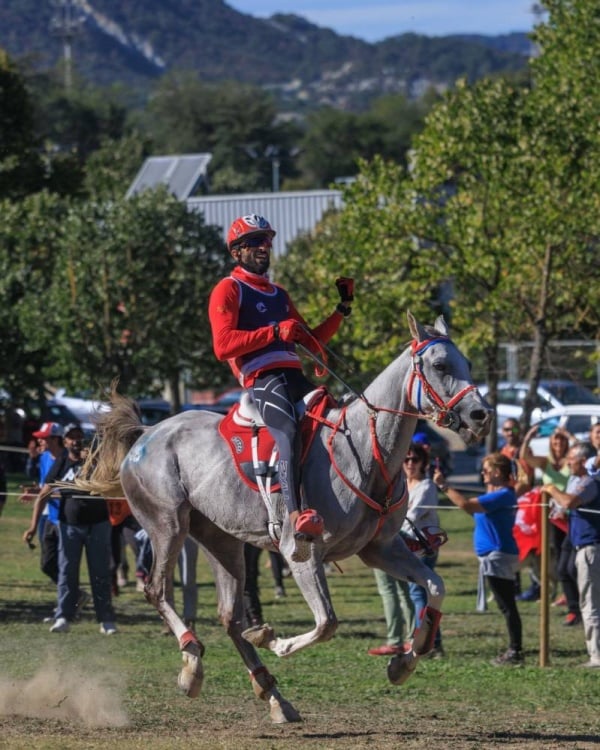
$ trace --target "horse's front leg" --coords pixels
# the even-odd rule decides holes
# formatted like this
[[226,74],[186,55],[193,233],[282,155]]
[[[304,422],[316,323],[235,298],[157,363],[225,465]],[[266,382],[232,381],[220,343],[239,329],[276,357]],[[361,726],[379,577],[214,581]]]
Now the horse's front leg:
[[270,718],[275,723],[285,723],[301,721],[301,717],[292,704],[283,697],[277,688],[275,678],[262,663],[252,642],[244,637],[243,627],[246,619],[244,610],[243,593],[245,577],[245,565],[242,542],[224,533],[205,519],[202,527],[192,526],[191,531],[202,544],[214,574],[218,600],[218,612],[221,621],[246,666],[255,695],[269,704]]
[[416,583],[424,588],[427,594],[427,605],[421,613],[421,623],[414,635],[412,644],[409,650],[392,658],[388,666],[388,678],[395,684],[401,684],[407,680],[415,669],[419,657],[432,650],[441,618],[441,608],[445,593],[443,579],[407,548],[401,536],[397,534],[388,542],[374,541],[361,551],[360,556],[364,563],[371,567],[380,569],[394,577]]
[[288,656],[299,650],[331,639],[336,631],[338,623],[332,604],[326,578],[321,560],[318,556],[320,553],[315,545],[311,557],[307,562],[297,563],[287,560],[291,571],[299,588],[315,619],[315,627],[308,632],[289,638],[276,637],[273,629],[266,625],[251,628],[244,633],[244,637],[252,642],[255,646],[269,649],[280,657]]

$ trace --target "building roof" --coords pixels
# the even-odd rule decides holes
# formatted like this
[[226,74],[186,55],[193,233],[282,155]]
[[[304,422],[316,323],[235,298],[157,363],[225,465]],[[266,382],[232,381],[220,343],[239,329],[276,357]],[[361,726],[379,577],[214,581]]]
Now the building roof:
[[207,169],[212,156],[209,152],[193,154],[161,156],[150,157],[146,159],[127,192],[126,197],[128,198],[146,189],[152,189],[162,184],[179,200],[187,200],[202,182],[206,182]]

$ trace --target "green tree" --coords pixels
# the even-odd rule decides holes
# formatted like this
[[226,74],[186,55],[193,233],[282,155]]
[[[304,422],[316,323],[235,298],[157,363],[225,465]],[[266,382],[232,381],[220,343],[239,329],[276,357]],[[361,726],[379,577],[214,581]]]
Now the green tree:
[[185,205],[160,190],[144,193],[129,200],[88,202],[71,211],[66,221],[60,250],[59,273],[52,290],[57,306],[62,309],[64,322],[54,346],[56,361],[50,368],[53,380],[74,387],[88,387],[91,381],[106,385],[117,376],[123,391],[137,394],[156,390],[157,384],[168,382],[176,395],[182,375],[189,371],[194,381],[211,386],[227,375],[213,356],[207,316],[207,298],[210,289],[222,274],[226,260],[220,232],[205,225],[201,216],[188,211]]
[[22,75],[4,52],[0,48],[0,198],[4,197],[17,199],[41,187],[44,177],[42,164],[37,152],[37,142],[34,129],[33,106]]
[[224,272],[227,259],[219,229],[205,225],[202,217],[162,191],[147,192],[130,200],[69,201],[47,193],[30,196],[19,203],[2,203],[4,221],[0,230],[0,288],[7,304],[3,306],[0,322],[2,363],[0,380],[11,393],[20,395],[32,389],[41,394],[46,381],[71,389],[94,389],[98,395],[118,376],[122,390],[137,394],[155,391],[168,381],[177,400],[183,374],[194,386],[211,387],[228,381],[229,371],[214,358],[207,316],[208,292]]
[[144,122],[156,148],[164,153],[210,152],[212,156],[209,172],[212,192],[244,192],[270,189],[272,185],[272,164],[269,154],[275,151],[279,154],[282,179],[294,175],[294,165],[290,156],[298,136],[296,127],[291,124],[277,121],[277,113],[272,96],[259,88],[230,81],[217,84],[202,83],[194,74],[177,73],[166,77],[160,83],[148,106]]
[[0,381],[16,400],[20,401],[30,391],[42,395],[48,362],[52,359],[52,341],[60,329],[61,311],[55,308],[50,290],[56,273],[59,243],[63,225],[69,209],[68,202],[46,192],[29,195],[19,202],[3,201],[0,205],[3,220],[0,224],[0,293],[3,303],[0,313]]
[[102,142],[100,148],[93,152],[86,161],[85,167],[84,190],[88,196],[120,199],[124,196],[144,161],[151,153],[151,142],[137,131],[117,139],[107,139]]

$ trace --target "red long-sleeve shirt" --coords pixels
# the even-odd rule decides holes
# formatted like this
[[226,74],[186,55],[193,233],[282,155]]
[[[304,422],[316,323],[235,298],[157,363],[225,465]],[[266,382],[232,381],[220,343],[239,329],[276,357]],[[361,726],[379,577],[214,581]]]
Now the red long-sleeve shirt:
[[[222,279],[212,291],[209,301],[209,315],[215,355],[219,361],[228,361],[238,381],[245,387],[250,386],[258,374],[265,370],[279,367],[301,369],[301,364],[293,346],[287,345],[275,338],[274,323],[293,318],[308,328],[306,322],[298,312],[283,288],[270,282],[266,276],[249,273],[237,265],[229,277]],[[265,325],[249,330],[240,327],[239,315],[242,298],[242,284],[248,285],[252,289],[272,296],[277,290],[285,296],[285,313],[280,312]],[[336,310],[318,326],[311,330],[312,335],[323,343],[327,343],[337,331],[344,315]],[[248,358],[249,353],[256,355]]]

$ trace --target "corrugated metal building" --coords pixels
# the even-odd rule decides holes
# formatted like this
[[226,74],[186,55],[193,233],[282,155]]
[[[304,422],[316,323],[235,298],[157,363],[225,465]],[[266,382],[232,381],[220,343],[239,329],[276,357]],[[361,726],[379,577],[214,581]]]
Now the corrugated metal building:
[[285,253],[288,244],[301,233],[312,231],[328,209],[340,209],[342,205],[342,192],[334,190],[314,190],[308,191],[271,192],[192,197],[187,199],[187,204],[190,210],[203,212],[205,223],[221,227],[225,238],[229,226],[236,217],[253,213],[257,213],[266,217],[277,232],[277,236],[274,243],[274,255]]
[[200,186],[208,191],[207,170],[212,155],[208,153],[156,156],[146,159],[126,194],[127,198],[145,190],[163,185],[178,199],[186,202],[190,210],[203,213],[206,224],[221,227],[225,241],[227,231],[232,221],[239,216],[255,213],[265,216],[277,232],[274,247],[274,255],[280,255],[286,252],[287,247],[300,233],[312,231],[328,209],[340,209],[342,205],[342,192],[337,190],[317,190],[193,196]]

